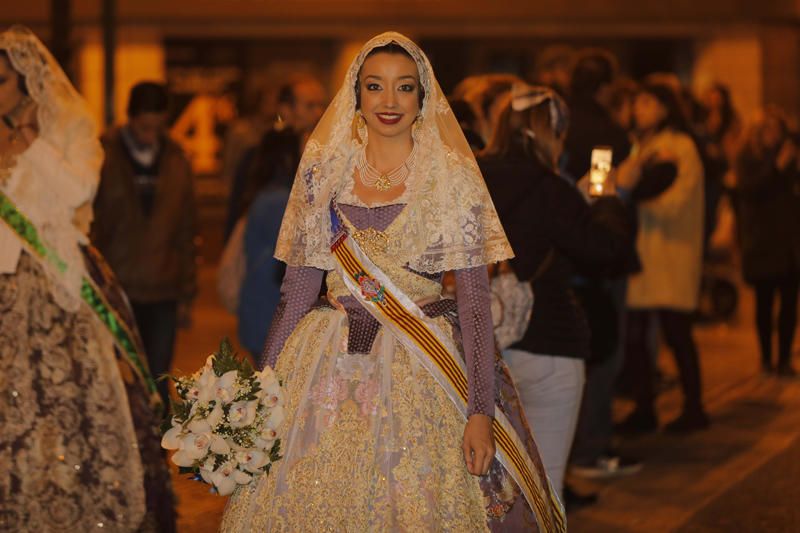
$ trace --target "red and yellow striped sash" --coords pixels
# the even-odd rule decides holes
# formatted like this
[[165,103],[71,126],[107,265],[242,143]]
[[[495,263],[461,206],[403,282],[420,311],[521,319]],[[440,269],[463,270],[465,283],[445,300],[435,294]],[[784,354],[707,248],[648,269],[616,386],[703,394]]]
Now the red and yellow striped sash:
[[[331,250],[341,269],[342,278],[350,291],[365,308],[388,329],[397,333],[401,341],[410,341],[413,353],[428,360],[422,362],[456,405],[466,418],[468,396],[468,384],[463,361],[455,355],[453,349],[448,349],[447,341],[435,325],[430,322],[418,308],[410,310],[411,305],[416,307],[407,296],[400,292],[349,236],[342,231],[331,246]],[[498,459],[505,467],[520,487],[526,499],[536,515],[540,531],[553,532],[566,531],[566,524],[561,504],[547,480],[539,475],[521,440],[501,410],[497,409],[493,421],[493,427]]]

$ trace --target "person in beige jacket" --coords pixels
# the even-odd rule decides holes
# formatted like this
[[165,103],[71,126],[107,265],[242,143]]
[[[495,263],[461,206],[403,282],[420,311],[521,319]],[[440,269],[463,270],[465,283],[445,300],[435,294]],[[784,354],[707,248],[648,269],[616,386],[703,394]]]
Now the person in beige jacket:
[[642,86],[633,105],[640,145],[620,167],[619,180],[622,187],[632,187],[643,175],[669,173],[669,185],[658,194],[638,204],[639,228],[637,247],[643,270],[629,279],[627,302],[629,311],[627,355],[630,367],[637,377],[635,397],[637,408],[619,428],[625,432],[654,431],[658,425],[654,407],[654,360],[650,332],[656,318],[664,340],[675,356],[684,395],[683,411],[678,419],[667,425],[666,430],[674,432],[686,432],[705,428],[710,423],[702,405],[700,371],[697,347],[692,335],[692,315],[698,304],[702,266],[704,201],[703,166],[695,143],[689,134],[677,94],[672,87],[662,83],[652,83]]

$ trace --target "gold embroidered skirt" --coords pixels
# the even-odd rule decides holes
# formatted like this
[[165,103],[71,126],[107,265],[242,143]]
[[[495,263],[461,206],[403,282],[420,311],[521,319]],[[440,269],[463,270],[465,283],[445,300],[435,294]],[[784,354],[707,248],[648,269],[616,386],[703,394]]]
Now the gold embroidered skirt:
[[[249,486],[240,488],[230,499],[220,530],[224,532],[278,531],[296,532],[327,531],[345,532],[392,531],[487,531],[485,504],[478,478],[466,472],[461,446],[465,421],[440,387],[397,340],[381,330],[369,354],[347,354],[347,321],[344,312],[318,308],[304,318],[287,342],[276,364],[287,394],[287,418],[281,430],[283,459],[275,465],[270,475]],[[443,318],[442,330],[449,330]]]

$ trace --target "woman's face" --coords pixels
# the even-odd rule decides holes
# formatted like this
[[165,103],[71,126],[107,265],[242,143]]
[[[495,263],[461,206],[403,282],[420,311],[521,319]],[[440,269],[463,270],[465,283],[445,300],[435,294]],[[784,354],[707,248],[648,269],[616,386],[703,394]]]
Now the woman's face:
[[641,92],[636,97],[634,101],[633,112],[634,119],[637,129],[644,131],[650,130],[657,127],[667,116],[667,110],[656,97],[647,92]]
[[377,53],[365,60],[359,76],[360,90],[360,109],[366,121],[369,135],[392,137],[411,134],[411,128],[420,110],[419,103],[420,80],[416,63],[404,54]]
[[12,67],[7,57],[0,55],[0,114],[4,115],[12,111],[19,102],[23,95],[19,88],[19,75]]

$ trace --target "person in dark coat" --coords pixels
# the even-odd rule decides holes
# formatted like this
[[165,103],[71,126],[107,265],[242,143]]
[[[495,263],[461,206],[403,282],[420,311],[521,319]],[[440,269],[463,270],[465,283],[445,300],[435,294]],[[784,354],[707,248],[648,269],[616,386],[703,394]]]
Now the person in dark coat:
[[570,88],[570,97],[568,101],[571,117],[571,125],[565,140],[566,160],[565,171],[577,181],[589,171],[592,148],[600,145],[612,147],[613,165],[617,165],[626,159],[630,151],[631,145],[627,132],[617,123],[602,102],[608,99],[616,74],[615,61],[611,55],[601,50],[590,50],[580,53],[573,70]]
[[[191,165],[180,146],[167,134],[168,92],[162,83],[140,82],[131,91],[128,108],[128,123],[107,133],[102,140],[106,156],[101,172],[101,180],[94,204],[95,219],[92,228],[92,240],[108,261],[131,302],[147,355],[149,367],[155,377],[170,372],[178,327],[187,326],[191,319],[191,306],[197,292],[196,206]],[[159,381],[159,391],[165,404],[169,403],[168,381]]]
[[579,410],[584,381],[584,360],[590,355],[590,332],[584,312],[570,284],[578,268],[601,270],[613,268],[633,256],[635,221],[617,197],[602,197],[590,205],[572,183],[556,173],[568,120],[566,106],[553,90],[542,87],[515,87],[501,112],[495,136],[478,162],[516,257],[509,263],[520,281],[533,279],[534,309],[524,336],[503,353],[518,387],[527,416],[535,432],[543,461],[556,490],[560,491]]
[[791,363],[791,351],[797,323],[797,306],[800,275],[800,173],[798,169],[798,148],[790,136],[786,120],[778,109],[770,108],[753,128],[737,162],[737,196],[743,272],[745,280],[756,289],[756,321],[762,357],[762,365],[765,372],[773,371],[772,341],[773,327],[773,305],[776,295],[780,296],[780,310],[778,320],[778,334],[779,338],[777,371],[780,375],[793,376],[797,374]]
[[[573,280],[576,295],[586,312],[591,335],[591,355],[587,361],[584,397],[572,452],[573,473],[587,473],[594,477],[609,477],[632,473],[640,469],[641,465],[636,459],[624,456],[612,449],[612,405],[614,388],[623,360],[622,340],[625,329],[625,301],[626,281],[624,277],[613,279],[594,276],[576,276]],[[609,104],[614,110],[616,87],[616,64],[613,56],[602,50],[583,50],[577,57],[572,71],[569,102],[571,117],[571,125],[566,137],[564,171],[575,180],[579,180],[589,172],[592,149],[600,145],[611,147],[614,167],[626,159],[630,150],[628,132],[612,113],[604,104]]]

